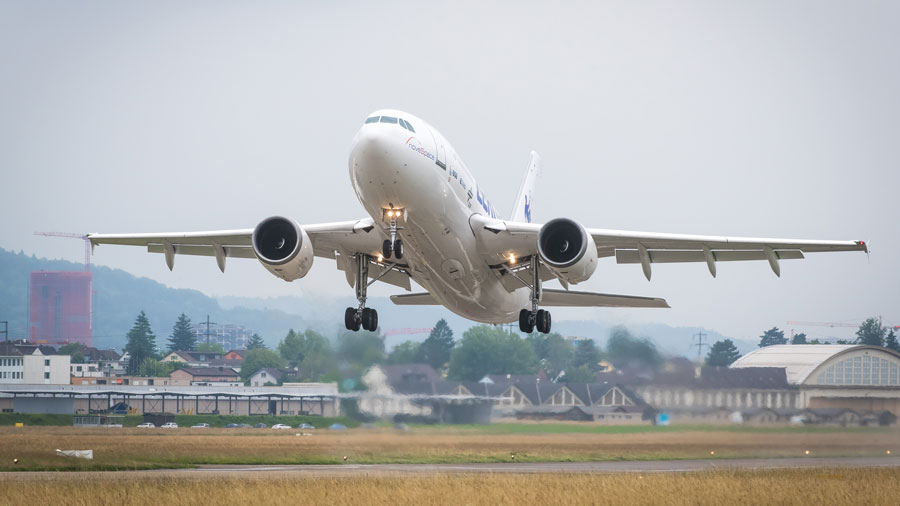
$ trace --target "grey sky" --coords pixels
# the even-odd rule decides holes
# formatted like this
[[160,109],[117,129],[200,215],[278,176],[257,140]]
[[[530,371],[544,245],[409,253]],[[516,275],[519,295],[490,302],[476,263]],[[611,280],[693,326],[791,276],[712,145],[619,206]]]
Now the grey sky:
[[[541,152],[546,169],[535,205],[536,221],[566,215],[588,226],[669,232],[871,241],[873,254],[823,254],[785,263],[779,280],[764,262],[721,265],[714,281],[702,265],[657,265],[649,284],[638,267],[606,261],[581,289],[666,297],[673,310],[556,310],[555,320],[579,317],[701,325],[744,339],[787,320],[856,321],[878,313],[898,325],[900,178],[900,4],[893,2],[591,2],[557,5],[547,2],[317,2],[4,2],[0,5],[0,162],[2,228],[0,247],[79,261],[83,249],[76,241],[31,236],[34,230],[86,232],[151,232],[251,227],[270,214],[286,214],[306,223],[352,219],[364,215],[348,184],[348,143],[369,111],[387,106],[402,109],[427,119],[446,135],[504,215],[511,207],[531,149]],[[352,294],[332,262],[318,259],[312,275],[291,285],[276,279],[255,262],[232,259],[223,276],[212,259],[178,257],[172,274],[161,257],[133,248],[105,246],[97,249],[94,262],[215,295]]]

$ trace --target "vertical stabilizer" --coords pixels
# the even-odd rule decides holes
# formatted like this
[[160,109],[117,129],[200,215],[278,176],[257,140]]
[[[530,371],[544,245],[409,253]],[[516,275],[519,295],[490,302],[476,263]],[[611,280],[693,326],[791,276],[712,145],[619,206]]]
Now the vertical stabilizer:
[[541,168],[541,160],[539,155],[535,151],[531,151],[531,158],[510,218],[510,221],[532,223],[533,197],[538,175],[540,174]]

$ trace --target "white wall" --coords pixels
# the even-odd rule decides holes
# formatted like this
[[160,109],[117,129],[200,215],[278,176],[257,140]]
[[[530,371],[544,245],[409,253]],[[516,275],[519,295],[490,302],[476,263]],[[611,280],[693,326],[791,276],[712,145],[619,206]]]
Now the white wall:
[[23,384],[70,384],[70,356],[66,355],[28,355],[23,357],[24,361],[24,373]]

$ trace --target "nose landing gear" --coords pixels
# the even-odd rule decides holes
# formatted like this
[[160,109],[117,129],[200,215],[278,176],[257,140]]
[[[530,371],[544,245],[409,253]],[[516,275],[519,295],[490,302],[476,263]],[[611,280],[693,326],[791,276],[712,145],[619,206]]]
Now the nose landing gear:
[[403,245],[401,240],[397,237],[398,231],[402,229],[398,224],[398,219],[403,215],[404,211],[399,209],[394,209],[393,206],[383,212],[389,223],[388,232],[391,237],[383,242],[382,251],[383,256],[386,260],[392,257],[398,260],[403,258]]
[[549,333],[551,328],[551,315],[549,311],[537,308],[541,297],[541,282],[539,270],[539,262],[537,256],[532,256],[530,262],[530,267],[532,274],[532,281],[529,286],[531,289],[531,309],[521,309],[519,316],[519,324],[520,330],[524,333],[531,333],[536,329],[541,333]]

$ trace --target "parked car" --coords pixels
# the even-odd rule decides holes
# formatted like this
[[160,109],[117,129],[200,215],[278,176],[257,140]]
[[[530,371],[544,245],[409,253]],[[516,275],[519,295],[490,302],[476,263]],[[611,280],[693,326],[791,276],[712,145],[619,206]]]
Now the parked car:
[[230,423],[226,425],[225,428],[240,428],[241,425],[239,424],[234,423]]
[[314,429],[316,428],[312,425],[307,423],[302,423],[297,426],[298,429]]
[[209,424],[205,423],[199,423],[194,425],[190,428],[208,428],[210,427]]
[[155,426],[154,424],[149,422],[145,422],[138,425],[137,424],[137,428],[155,428]]
[[282,424],[275,424],[270,428],[275,429],[292,429],[292,427],[288,425]]
[[242,428],[251,428],[251,425],[244,423],[242,423],[237,427]]
[[331,430],[346,430],[347,428],[345,425],[336,423],[329,426],[330,431]]
[[258,423],[253,426],[256,428],[267,428],[267,425],[264,423]]
[[177,423],[173,422],[169,422],[162,425],[161,428],[178,428],[178,427]]

